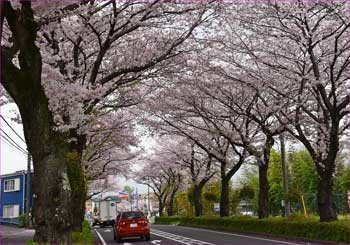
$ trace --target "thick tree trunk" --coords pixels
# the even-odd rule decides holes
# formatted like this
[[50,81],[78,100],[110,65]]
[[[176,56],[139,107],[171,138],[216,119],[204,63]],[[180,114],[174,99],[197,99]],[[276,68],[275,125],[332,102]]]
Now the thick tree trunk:
[[159,208],[159,216],[163,216],[164,205],[162,200],[158,200]]
[[70,207],[72,215],[72,227],[73,231],[82,231],[82,223],[84,219],[85,211],[85,204],[87,193],[86,186],[82,164],[81,160],[86,141],[84,136],[78,135],[75,130],[71,130],[70,136],[78,139],[70,144],[70,152],[67,157],[68,169],[68,175],[71,187],[71,203]]
[[173,216],[174,214],[174,207],[175,195],[177,191],[177,189],[174,189],[171,193],[169,199],[169,201],[167,211],[168,216]]
[[[16,102],[20,111],[23,124],[25,137],[27,142],[29,151],[33,157],[34,170],[33,185],[34,204],[33,209],[33,221],[35,230],[34,241],[39,243],[62,244],[71,244],[72,216],[70,209],[71,187],[68,179],[67,162],[67,155],[69,152],[69,146],[64,135],[53,130],[52,115],[48,108],[47,100],[40,87],[35,92],[31,89],[27,89],[27,94],[23,93]],[[16,89],[12,90],[10,85],[9,87],[11,92],[17,93]]]
[[203,215],[203,211],[202,194],[203,186],[199,185],[195,185],[193,189],[193,198],[194,202],[195,216],[199,216]]
[[71,218],[72,214],[70,212],[70,187],[67,172],[66,161],[65,157],[69,149],[66,144],[59,141],[53,141],[48,147],[51,151],[46,155],[42,155],[40,152],[32,151],[34,167],[33,187],[34,199],[33,218],[35,230],[34,241],[40,243],[44,243],[57,244],[62,243],[67,244],[71,244]]
[[332,196],[333,186],[333,181],[332,174],[322,174],[324,175],[320,175],[320,177],[318,181],[318,191],[317,196],[319,213],[320,217],[320,221],[333,221],[337,220],[337,214],[333,200],[333,194]]
[[39,243],[62,244],[71,244],[72,219],[71,206],[71,188],[69,178],[69,167],[67,157],[70,151],[66,135],[54,131],[50,112],[48,109],[46,97],[42,93],[37,93],[35,98],[31,98],[31,103],[18,103],[21,114],[24,128],[25,139],[27,140],[29,149],[33,157],[34,170],[33,185],[34,204],[33,209],[33,221],[35,229],[34,241]]
[[274,143],[274,139],[271,135],[267,134],[267,138],[265,142],[265,145],[263,153],[263,162],[260,162],[259,169],[259,196],[258,205],[259,203],[258,211],[258,215],[259,219],[266,218],[269,216],[268,210],[269,190],[268,171],[270,156],[271,150]]
[[268,217],[268,199],[269,183],[267,173],[268,169],[268,165],[266,164],[259,166],[259,188],[258,213],[259,219]]
[[221,180],[221,189],[220,206],[220,216],[222,217],[229,216],[229,180],[227,180],[226,178]]

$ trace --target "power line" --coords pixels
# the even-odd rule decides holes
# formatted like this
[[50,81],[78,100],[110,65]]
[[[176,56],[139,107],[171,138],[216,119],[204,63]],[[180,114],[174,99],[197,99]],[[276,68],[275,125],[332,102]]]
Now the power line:
[[3,135],[2,134],[0,135],[1,137],[5,142],[7,144],[12,147],[20,153],[24,155],[27,155],[27,153],[23,152],[21,149],[16,146],[9,140]]
[[4,137],[4,135],[1,135],[5,138],[6,135],[7,138],[6,140],[11,141],[12,144],[18,149],[22,151],[26,154],[27,154],[27,151],[24,149],[13,140],[4,130],[0,128],[0,131],[4,133],[5,135]]
[[17,133],[7,121],[1,114],[0,116],[4,121],[16,135],[25,143],[27,142]]
[[23,148],[18,147],[17,145],[13,143],[10,139],[7,139],[9,138],[1,134],[1,137],[9,144],[17,150],[24,154],[26,154],[28,153],[24,151]]

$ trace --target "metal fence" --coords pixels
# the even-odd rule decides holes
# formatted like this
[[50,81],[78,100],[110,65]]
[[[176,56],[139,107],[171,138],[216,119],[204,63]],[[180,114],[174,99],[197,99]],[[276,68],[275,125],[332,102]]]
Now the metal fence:
[[[338,214],[346,214],[350,211],[348,206],[347,199],[347,194],[345,193],[337,193],[333,194],[333,201]],[[304,193],[303,195],[306,208],[307,212],[313,214],[318,214],[317,195],[316,193]],[[303,208],[301,203],[299,203],[293,202],[291,205],[292,211],[296,212],[300,212],[303,213]]]

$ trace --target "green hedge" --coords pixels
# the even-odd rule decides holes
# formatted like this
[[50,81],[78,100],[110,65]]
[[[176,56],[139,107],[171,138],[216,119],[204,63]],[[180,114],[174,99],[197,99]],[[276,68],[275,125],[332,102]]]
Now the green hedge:
[[350,243],[350,225],[349,221],[321,222],[315,219],[295,220],[288,220],[284,218],[275,218],[261,219],[250,217],[227,217],[223,218],[219,217],[178,217],[156,217],[156,224],[169,224],[186,225],[205,228],[219,229],[221,230],[230,231],[247,232],[271,234],[292,238],[299,238],[308,239],[316,241],[329,241],[339,243]]

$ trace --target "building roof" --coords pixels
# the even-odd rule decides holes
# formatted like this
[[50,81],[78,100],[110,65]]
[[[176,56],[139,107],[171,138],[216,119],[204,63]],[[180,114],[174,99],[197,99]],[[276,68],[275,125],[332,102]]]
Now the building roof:
[[108,196],[103,199],[104,200],[113,200],[117,202],[121,202],[121,198],[118,196]]
[[105,198],[95,197],[90,199],[95,202],[104,201],[112,200],[117,202],[120,203],[121,201],[121,200],[119,196],[114,196],[110,195],[112,196],[106,196]]
[[[5,177],[15,176],[22,175],[27,173],[27,170],[21,170],[11,173],[0,175],[0,178]],[[33,171],[30,172],[33,173]]]

